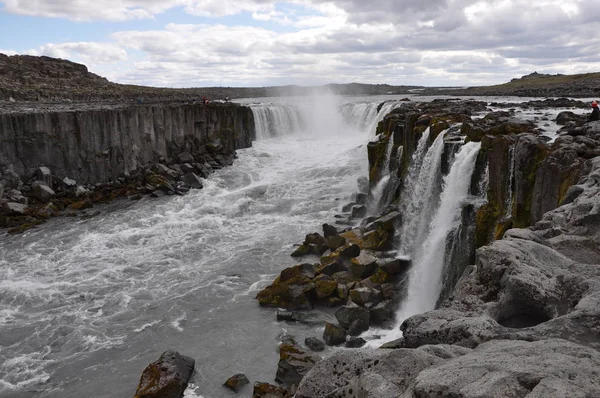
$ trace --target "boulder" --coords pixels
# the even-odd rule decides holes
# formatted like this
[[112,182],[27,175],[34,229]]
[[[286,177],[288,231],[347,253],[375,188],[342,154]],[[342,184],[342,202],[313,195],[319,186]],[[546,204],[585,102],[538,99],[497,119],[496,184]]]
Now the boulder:
[[289,309],[311,309],[314,295],[315,285],[311,278],[304,275],[297,275],[285,281],[281,281],[279,277],[269,286],[265,288],[256,295],[260,305],[264,306],[277,307]]
[[62,180],[63,186],[66,190],[67,189],[75,188],[77,186],[77,182],[74,180],[70,179],[67,177],[66,177]]
[[329,249],[334,251],[343,246],[346,244],[346,239],[338,235],[334,235],[326,238],[326,245]]
[[196,161],[192,155],[188,152],[183,152],[177,155],[177,157],[179,163],[184,164],[186,163],[191,164],[195,163]]
[[402,217],[401,213],[394,211],[382,217],[378,218],[365,226],[365,231],[379,231],[394,232],[397,224],[401,223]]
[[35,181],[32,185],[32,193],[35,198],[39,201],[44,203],[49,202],[56,194],[50,187],[39,181]]
[[353,289],[349,291],[349,296],[352,302],[362,307],[369,305],[376,306],[381,300],[381,292],[372,288],[364,287]]
[[181,398],[187,386],[193,372],[195,364],[194,359],[181,355],[177,352],[171,351],[166,351],[161,355],[159,359],[146,367],[143,372],[135,394],[134,398]]
[[[353,350],[338,350],[331,356],[316,364],[301,382],[296,393],[295,398],[334,397],[398,398],[406,389],[411,387],[416,377],[425,369],[442,363],[452,358],[467,354],[470,350],[460,347],[442,345],[438,346],[427,346],[416,349],[377,350],[360,348]],[[419,395],[424,398],[429,395]],[[373,376],[377,381],[372,381]]]
[[364,251],[360,251],[358,256],[351,259],[350,271],[352,275],[359,279],[363,279],[369,277],[376,271],[377,267],[378,259],[374,256],[372,252]]
[[370,323],[376,325],[383,325],[389,322],[394,320],[395,316],[395,311],[396,307],[392,300],[385,300],[376,305],[375,307],[370,310]]
[[326,238],[337,236],[339,233],[336,227],[326,223],[322,226],[324,234],[323,236]]
[[0,202],[0,214],[8,215],[9,216],[13,216],[24,215],[26,207],[26,205],[20,203],[12,202]]
[[407,272],[411,265],[411,260],[407,258],[385,258],[377,261],[377,266],[382,270],[389,274],[398,275],[403,274]]
[[359,348],[365,345],[367,341],[362,338],[352,338],[348,340],[345,345],[346,348]]
[[339,251],[339,256],[341,257],[350,259],[351,258],[357,257],[360,255],[361,251],[360,247],[357,245],[353,243],[352,243],[342,247]]
[[50,188],[52,188],[52,174],[49,168],[45,167],[40,167],[35,170],[34,175],[34,179],[41,182]]
[[319,280],[315,282],[315,288],[316,294],[318,299],[323,299],[337,293],[338,286],[338,282],[331,280]]
[[325,343],[319,339],[315,337],[310,337],[305,339],[305,345],[310,349],[313,351],[319,352],[324,351],[325,347]]
[[253,394],[252,398],[283,398],[287,397],[287,390],[284,388],[267,383],[261,382],[255,382],[253,388]]
[[600,353],[596,350],[559,339],[536,342],[499,340],[482,344],[472,351],[434,367],[424,370],[416,377],[412,396],[431,396],[446,398],[459,396],[467,398],[486,397],[600,397],[600,380],[596,372],[600,365]]
[[323,338],[327,345],[334,346],[342,344],[346,341],[346,333],[345,329],[337,325],[327,322],[324,329]]
[[4,181],[5,189],[8,190],[12,189],[16,190],[20,190],[21,189],[23,185],[21,179],[19,175],[13,171],[9,169],[6,169],[2,174],[2,180]]
[[366,216],[368,210],[366,206],[364,205],[356,205],[352,207],[351,212],[351,217],[354,218],[362,218]]
[[234,375],[227,380],[223,385],[223,386],[228,388],[232,390],[237,393],[238,392],[246,385],[250,383],[246,375],[242,373],[241,373]]
[[304,376],[320,359],[312,354],[306,352],[292,339],[287,338],[282,344],[279,350],[280,358],[275,379],[277,382],[287,386],[298,385],[301,380]]
[[192,172],[188,172],[183,176],[182,180],[187,187],[194,189],[202,189],[203,185],[201,179],[196,174]]
[[314,265],[309,263],[300,264],[295,266],[284,269],[280,274],[280,281],[285,282],[299,276],[304,276],[311,279],[314,278],[316,273]]
[[335,316],[341,326],[347,330],[352,327],[352,331],[351,335],[357,335],[369,329],[370,319],[369,312],[368,310],[353,303],[347,305],[340,308],[335,312]]
[[23,192],[13,189],[12,189],[7,192],[5,192],[5,196],[9,199],[9,201],[26,205],[28,204],[28,199],[21,193]]

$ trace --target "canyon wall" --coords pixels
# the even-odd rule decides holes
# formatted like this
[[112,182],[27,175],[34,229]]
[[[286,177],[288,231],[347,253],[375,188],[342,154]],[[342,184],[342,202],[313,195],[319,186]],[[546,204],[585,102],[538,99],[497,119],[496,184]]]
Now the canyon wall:
[[209,151],[216,146],[230,153],[236,149],[249,147],[255,137],[254,117],[250,108],[233,104],[192,104],[172,103],[174,104],[104,105],[86,107],[63,106],[43,109],[28,109],[23,107],[4,109],[0,115],[0,167],[13,170],[24,180],[32,176],[36,169],[42,166],[48,167],[58,177],[68,177],[75,180],[80,184],[90,184],[107,182],[129,173],[151,162],[158,162],[160,158],[176,157],[182,151],[197,153]]

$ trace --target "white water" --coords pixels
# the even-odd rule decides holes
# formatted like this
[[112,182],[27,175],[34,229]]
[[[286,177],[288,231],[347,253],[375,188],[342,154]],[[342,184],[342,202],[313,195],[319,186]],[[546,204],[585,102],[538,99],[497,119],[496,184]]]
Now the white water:
[[386,153],[381,170],[382,174],[381,173],[380,179],[376,185],[372,190],[372,202],[370,212],[374,215],[380,211],[383,204],[385,193],[391,178],[390,164],[391,160],[391,155],[393,148],[394,141],[393,135],[388,138],[388,142],[386,148]]
[[445,131],[439,134],[431,146],[427,150],[427,144],[431,130],[426,129],[413,156],[404,188],[401,212],[403,216],[403,222],[400,235],[401,243],[398,251],[400,255],[412,257],[417,245],[423,242],[427,229],[431,222],[432,216],[439,199],[439,195],[441,180],[441,161],[444,144]]
[[[132,397],[143,368],[170,347],[196,359],[197,378],[186,396],[220,397],[232,395],[220,386],[232,374],[244,371],[252,381],[272,381],[278,358],[276,349],[282,333],[292,333],[299,341],[318,334],[312,325],[277,323],[273,309],[260,309],[254,298],[259,289],[271,282],[282,269],[296,263],[289,255],[307,233],[319,230],[323,222],[333,223],[338,210],[356,190],[356,179],[367,174],[366,144],[374,132],[361,130],[354,120],[345,120],[338,99],[330,98],[289,108],[289,103],[252,104],[258,120],[272,120],[276,127],[263,125],[261,139],[248,149],[240,150],[233,166],[217,171],[204,182],[205,188],[183,196],[131,202],[124,201],[102,208],[99,216],[86,220],[58,218],[20,236],[0,236],[0,397]],[[369,107],[359,106],[370,117],[380,117],[372,112],[377,103]],[[320,325],[329,316],[318,312],[312,315]],[[314,119],[303,126],[300,116],[309,115]],[[373,119],[362,125],[373,126]]]

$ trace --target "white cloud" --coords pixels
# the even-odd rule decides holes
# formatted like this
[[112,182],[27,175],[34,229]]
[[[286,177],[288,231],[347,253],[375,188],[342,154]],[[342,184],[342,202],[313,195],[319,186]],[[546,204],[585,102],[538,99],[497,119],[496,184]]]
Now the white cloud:
[[[173,7],[179,7],[189,14],[213,17],[249,12],[256,24],[271,22],[286,26],[286,33],[254,26],[227,26],[220,24],[192,25],[172,23],[159,30],[124,30],[113,34],[107,43],[60,43],[43,45],[33,52],[83,61],[93,70],[108,71],[109,77],[124,82],[173,86],[187,86],[211,84],[236,85],[307,84],[357,81],[377,83],[410,84],[450,84],[498,83],[534,70],[556,73],[573,73],[600,70],[600,39],[596,38],[598,0],[526,0],[372,0],[291,0],[284,3],[274,0],[98,0],[92,3],[87,0],[1,0],[8,12],[68,18],[78,20],[150,18]],[[119,70],[111,70],[106,66],[119,61]],[[134,60],[128,61],[128,52],[135,54]]]

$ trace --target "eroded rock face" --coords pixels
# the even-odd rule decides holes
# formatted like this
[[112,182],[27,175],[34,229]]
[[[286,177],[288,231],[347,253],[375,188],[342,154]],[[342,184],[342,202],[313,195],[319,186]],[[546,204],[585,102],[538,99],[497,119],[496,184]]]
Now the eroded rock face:
[[195,364],[195,360],[173,351],[167,351],[162,354],[158,360],[147,366],[143,372],[134,398],[178,398],[182,397],[193,372]]

